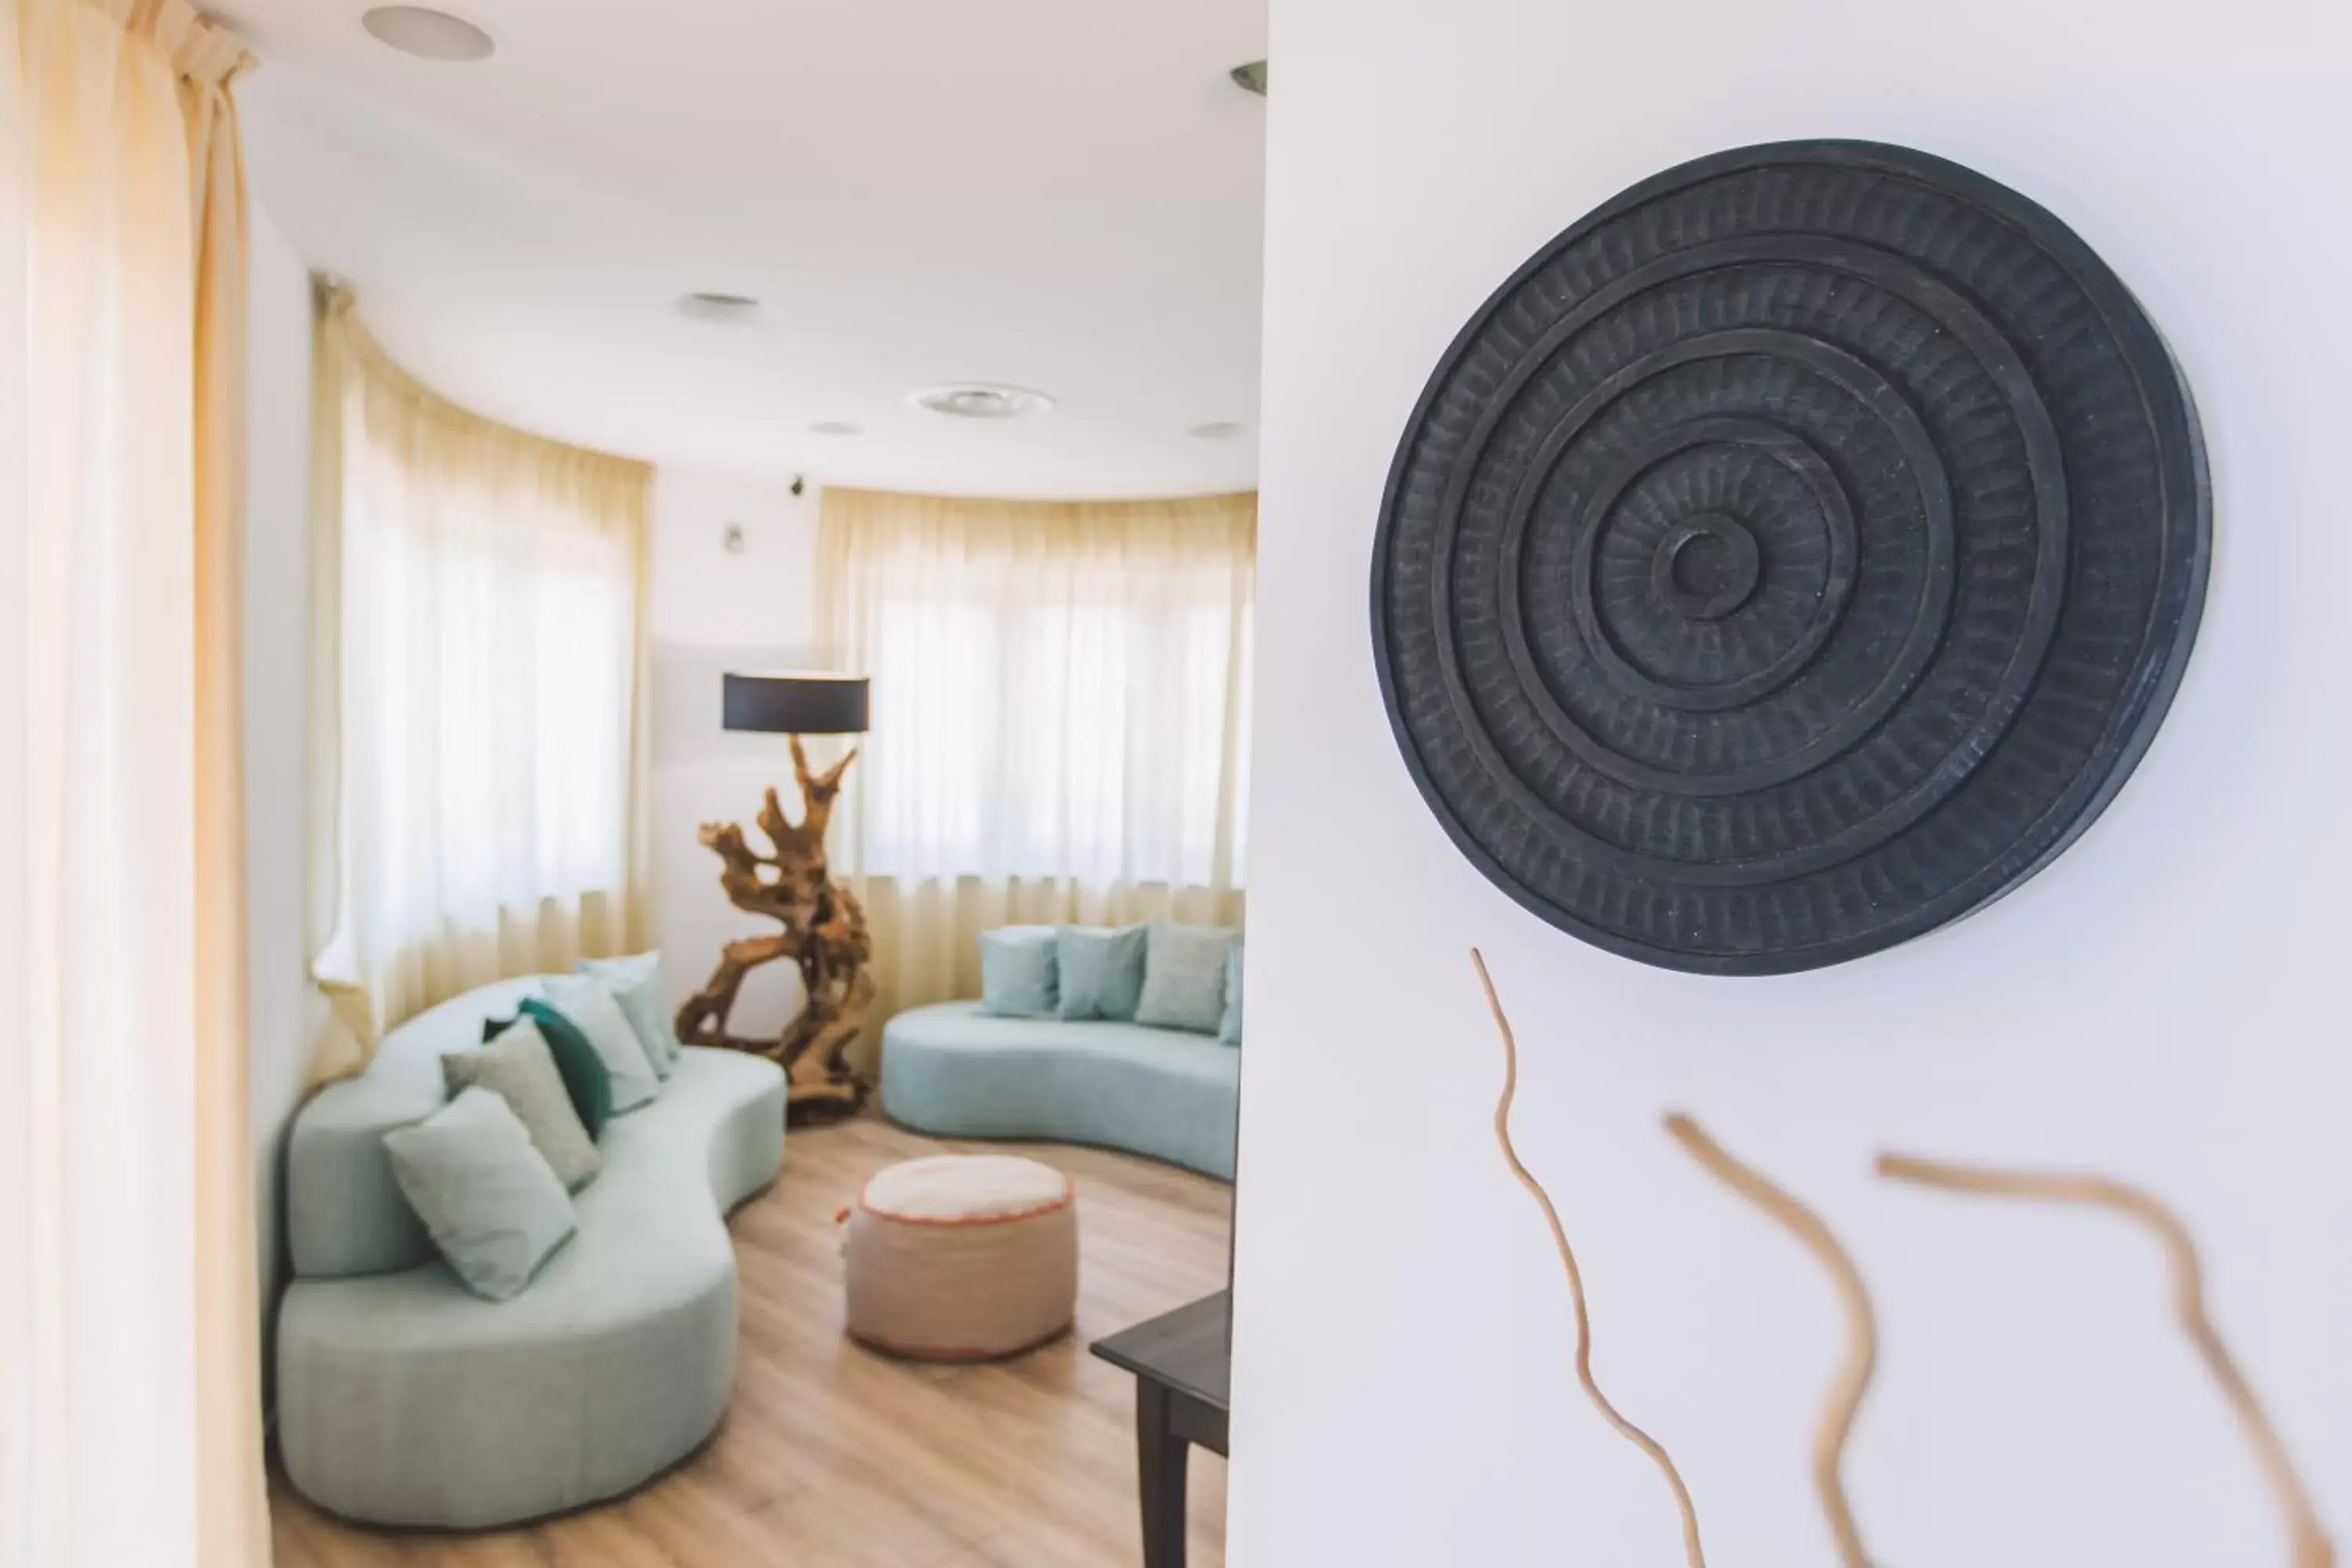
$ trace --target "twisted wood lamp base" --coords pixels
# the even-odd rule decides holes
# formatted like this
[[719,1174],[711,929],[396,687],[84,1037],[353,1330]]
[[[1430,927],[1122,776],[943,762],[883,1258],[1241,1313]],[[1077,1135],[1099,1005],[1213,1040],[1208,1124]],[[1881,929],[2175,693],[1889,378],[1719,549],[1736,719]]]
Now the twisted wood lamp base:
[[[674,1022],[682,1043],[743,1050],[779,1062],[788,1076],[788,1116],[794,1121],[844,1118],[862,1109],[870,1089],[849,1066],[845,1055],[866,1026],[876,989],[870,971],[871,942],[862,907],[849,889],[832,884],[824,845],[831,810],[855,751],[822,773],[813,773],[798,735],[790,744],[803,808],[797,825],[785,819],[776,789],[768,789],[756,821],[774,852],[756,853],[737,823],[702,824],[698,839],[722,859],[721,888],[737,909],[779,921],[782,931],[730,942],[706,985],[682,1005]],[[804,1009],[772,1040],[731,1034],[727,1024],[746,975],[766,963],[789,957],[800,970],[806,999]]]

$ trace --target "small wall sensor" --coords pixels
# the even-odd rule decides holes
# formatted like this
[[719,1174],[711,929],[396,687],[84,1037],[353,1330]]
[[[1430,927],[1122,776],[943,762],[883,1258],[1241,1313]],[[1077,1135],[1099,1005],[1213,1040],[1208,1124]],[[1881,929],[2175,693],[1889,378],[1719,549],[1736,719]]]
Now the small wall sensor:
[[790,488],[790,492],[795,499],[803,495],[805,485],[804,476],[795,474]]
[[745,531],[740,523],[728,523],[723,531],[722,541],[724,549],[730,554],[740,554],[745,552],[747,545]]

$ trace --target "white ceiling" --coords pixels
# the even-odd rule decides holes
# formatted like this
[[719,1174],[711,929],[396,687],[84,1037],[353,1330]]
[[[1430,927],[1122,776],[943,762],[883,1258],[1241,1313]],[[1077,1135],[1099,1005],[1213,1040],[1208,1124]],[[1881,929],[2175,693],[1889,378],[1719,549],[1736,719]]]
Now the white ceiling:
[[[499,52],[480,65],[429,65],[380,46],[358,24],[369,0],[216,0],[266,62],[240,90],[255,195],[311,263],[352,280],[364,317],[395,357],[444,395],[491,416],[564,439],[668,463],[883,487],[997,495],[1136,495],[1248,488],[1255,482],[1255,438],[1202,440],[1188,426],[1256,418],[1265,104],[1230,83],[1227,68],[1265,53],[1265,0],[437,0],[495,35]],[[1002,424],[953,420],[907,406],[913,388],[965,378],[1039,388],[1059,400],[1053,414]],[[693,289],[754,295],[767,306],[758,324],[733,328],[680,317],[674,301]],[[860,426],[854,437],[810,434],[826,420]]]

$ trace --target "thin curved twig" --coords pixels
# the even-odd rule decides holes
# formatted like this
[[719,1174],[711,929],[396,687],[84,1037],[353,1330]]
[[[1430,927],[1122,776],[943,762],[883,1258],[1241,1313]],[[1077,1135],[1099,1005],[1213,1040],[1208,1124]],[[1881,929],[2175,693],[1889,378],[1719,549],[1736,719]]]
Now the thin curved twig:
[[1812,1450],[1812,1479],[1845,1568],[1873,1568],[1844,1491],[1842,1470],[1843,1453],[1875,1369],[1878,1344],[1874,1313],[1866,1287],[1855,1265],[1823,1221],[1806,1205],[1728,1153],[1689,1116],[1678,1113],[1666,1117],[1665,1129],[1705,1169],[1794,1235],[1831,1276],[1845,1314],[1848,1337],[1845,1357],[1822,1409]]
[[1664,1475],[1680,1511],[1687,1568],[1706,1568],[1697,1518],[1692,1498],[1675,1465],[1663,1446],[1622,1415],[1601,1390],[1592,1373],[1591,1321],[1581,1271],[1557,1211],[1545,1188],[1518,1158],[1509,1132],[1509,1119],[1517,1087],[1517,1059],[1515,1037],[1481,954],[1475,947],[1471,956],[1505,1047],[1506,1079],[1495,1116],[1495,1131],[1506,1160],[1516,1176],[1538,1204],[1550,1230],[1567,1278],[1576,1328],[1575,1372],[1587,1396],[1612,1427],[1652,1459]]
[[1880,1156],[1876,1169],[1885,1177],[1968,1194],[2084,1204],[2103,1207],[2140,1223],[2155,1234],[2168,1256],[2174,1312],[2235,1412],[2287,1521],[2294,1568],[2334,1568],[2336,1553],[2281,1439],[2205,1310],[2202,1266],[2193,1239],[2177,1215],[2152,1195],[2120,1183],[2091,1174],[2021,1172],[1966,1166],[1890,1153]]

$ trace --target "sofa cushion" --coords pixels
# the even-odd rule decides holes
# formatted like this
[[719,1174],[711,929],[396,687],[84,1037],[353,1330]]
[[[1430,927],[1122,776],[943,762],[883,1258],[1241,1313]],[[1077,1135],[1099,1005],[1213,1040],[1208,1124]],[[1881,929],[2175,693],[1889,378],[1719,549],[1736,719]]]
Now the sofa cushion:
[[1139,1024],[1215,1035],[1225,1008],[1227,959],[1239,934],[1231,929],[1159,921],[1149,928],[1144,981],[1134,1017]]
[[650,1065],[661,1079],[670,1078],[682,1049],[666,1005],[661,979],[658,951],[622,958],[582,960],[574,968],[578,973],[604,979],[635,1030]]
[[607,982],[597,975],[549,976],[544,983],[548,1003],[573,1023],[590,1041],[612,1076],[613,1111],[617,1117],[651,1102],[660,1092],[661,1083],[632,1025]]
[[1104,1019],[1133,1020],[1142,988],[1148,942],[1148,927],[1139,925],[1117,930],[1067,926],[1057,929],[1056,968],[1059,994],[1057,1016],[1066,1020]]
[[418,1124],[388,1132],[384,1140],[400,1186],[453,1270],[471,1291],[495,1302],[520,1295],[544,1262],[575,1232],[573,1206],[556,1173],[533,1144],[527,1128],[500,1094],[474,1086]]
[[481,1034],[485,1045],[496,1039],[523,1017],[531,1020],[547,1044],[576,1114],[592,1141],[600,1137],[613,1110],[611,1076],[599,1054],[575,1023],[538,997],[526,997],[514,1018],[484,1020]]
[[1015,926],[981,932],[978,939],[982,986],[982,1009],[998,1016],[1045,1017],[1055,1015],[1059,999],[1056,956],[1059,933],[1051,926]]
[[1221,1044],[1236,1047],[1242,1043],[1244,943],[1237,939],[1226,956],[1224,1006],[1217,1032]]
[[598,1152],[571,1100],[546,1039],[536,1023],[525,1017],[478,1049],[443,1055],[444,1078],[453,1093],[478,1085],[499,1095],[528,1131],[532,1144],[568,1189],[578,1189],[593,1177],[600,1166]]

